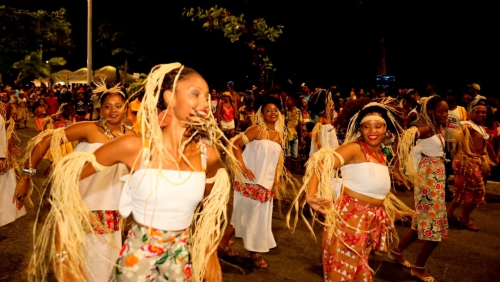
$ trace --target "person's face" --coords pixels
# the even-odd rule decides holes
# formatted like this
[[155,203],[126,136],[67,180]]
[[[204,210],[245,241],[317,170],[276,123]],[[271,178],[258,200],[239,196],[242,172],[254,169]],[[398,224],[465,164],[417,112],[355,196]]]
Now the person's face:
[[379,92],[379,97],[383,98],[386,97],[385,92],[381,92],[380,94]]
[[448,104],[446,101],[442,101],[438,103],[437,103],[435,108],[436,109],[428,111],[434,116],[434,119],[438,125],[439,124],[445,126],[447,122],[448,114],[449,109]]
[[338,105],[339,103],[339,107],[343,107],[345,102],[344,98],[340,98],[339,101]]
[[308,86],[306,85],[301,87],[301,91],[306,94],[310,92],[310,90]]
[[462,97],[461,98],[462,103],[465,105],[467,105],[472,99],[471,95],[470,95],[467,93],[463,93]]
[[[386,124],[380,121],[374,120],[368,120],[361,125],[362,136],[365,143],[372,147],[377,147],[381,144],[383,139],[386,132]],[[370,113],[365,116],[377,116],[381,117],[380,113]]]
[[280,113],[279,110],[276,105],[272,104],[267,104],[263,109],[263,113],[264,121],[267,123],[275,123],[278,119]]
[[[206,117],[209,111],[209,105],[208,101],[209,93],[209,87],[205,80],[199,74],[192,74],[177,83],[177,88],[175,92],[175,96],[170,107],[172,108],[174,116],[179,120],[184,121],[188,120],[190,116],[193,116],[193,111],[197,112],[200,116]],[[166,93],[165,101],[168,101],[172,91],[167,90]]]
[[9,99],[7,95],[2,95],[2,102],[4,103],[8,103]]
[[294,107],[293,106],[295,102],[296,101],[292,98],[288,98],[286,101],[286,106],[290,108],[290,107]]
[[111,94],[106,97],[103,102],[101,106],[101,110],[102,116],[104,120],[111,124],[117,124],[121,122],[124,118],[126,113],[125,108],[125,102],[122,96],[118,94]]
[[306,99],[302,99],[301,103],[303,108],[306,108],[308,104],[307,100]]
[[44,99],[40,99],[39,102],[40,105],[45,105],[45,100]]
[[216,97],[217,95],[216,89],[212,89],[211,94],[212,97]]
[[484,125],[487,115],[487,110],[486,106],[475,106],[470,113],[470,119],[475,123],[479,125]]
[[49,93],[49,97],[53,98],[55,95],[56,94],[52,91],[50,92]]
[[68,106],[64,109],[63,114],[66,118],[69,118],[75,115],[75,107],[73,105],[69,105],[71,106]]

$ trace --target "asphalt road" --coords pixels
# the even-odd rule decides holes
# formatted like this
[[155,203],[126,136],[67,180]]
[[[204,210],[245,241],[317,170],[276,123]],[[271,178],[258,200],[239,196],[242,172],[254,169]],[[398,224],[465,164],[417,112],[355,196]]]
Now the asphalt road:
[[[439,281],[461,281],[466,282],[489,281],[500,281],[500,202],[492,201],[478,208],[472,214],[476,224],[482,228],[479,232],[473,232],[453,226],[449,231],[449,239],[439,244],[427,263],[427,270]],[[275,205],[273,230],[278,246],[262,257],[270,264],[268,269],[253,269],[248,253],[244,250],[241,239],[236,239],[233,248],[241,254],[235,261],[229,261],[239,266],[234,268],[231,264],[223,263],[223,280],[228,282],[245,281],[253,282],[262,281],[322,281],[321,250],[321,226],[315,225],[316,240],[301,221],[294,233],[287,229],[283,218]],[[0,228],[0,281],[10,281],[14,282],[27,281],[25,271],[34,240],[33,227],[40,202],[40,196],[36,191],[33,195],[34,207],[27,207],[27,215],[10,224]],[[410,275],[409,269],[401,268],[383,256],[373,254],[369,263],[375,271],[374,281],[419,281]],[[31,129],[18,130],[17,132],[22,141],[22,149],[28,140],[37,133],[31,120]],[[414,263],[421,244],[416,241],[404,254],[407,260]],[[34,179],[38,187],[42,187],[44,171],[48,164],[44,161],[38,168],[37,175]],[[409,205],[413,206],[413,192],[406,192],[397,192],[397,196]],[[399,223],[396,227],[399,235],[403,236],[408,229],[408,222],[404,226]],[[48,209],[45,199],[41,208],[42,215]],[[286,212],[286,204],[282,210]]]

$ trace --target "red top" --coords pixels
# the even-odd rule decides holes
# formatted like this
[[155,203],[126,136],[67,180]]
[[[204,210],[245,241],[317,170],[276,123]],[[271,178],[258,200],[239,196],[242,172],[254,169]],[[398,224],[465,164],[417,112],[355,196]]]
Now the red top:
[[56,113],[58,109],[58,101],[57,97],[52,97],[54,98],[48,97],[46,97],[45,100],[49,108],[49,115],[51,115],[56,114]]
[[229,122],[233,120],[234,118],[234,109],[231,105],[229,108],[227,108],[224,106],[222,106],[222,108],[221,119],[226,122]]

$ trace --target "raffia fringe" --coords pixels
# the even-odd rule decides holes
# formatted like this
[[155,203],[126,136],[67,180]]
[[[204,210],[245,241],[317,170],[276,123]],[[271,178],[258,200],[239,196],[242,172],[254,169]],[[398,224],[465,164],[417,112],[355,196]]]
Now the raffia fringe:
[[209,258],[216,250],[228,223],[227,209],[226,208],[228,202],[231,189],[231,185],[228,173],[222,168],[217,171],[215,178],[215,182],[210,193],[202,202],[195,213],[191,230],[193,270],[193,281],[203,281],[207,262]]
[[[87,269],[85,253],[87,249],[85,234],[95,234],[92,228],[86,228],[97,222],[95,218],[92,218],[90,210],[86,207],[79,193],[79,182],[81,173],[87,162],[101,169],[104,168],[96,162],[95,156],[91,153],[79,152],[73,152],[57,163],[49,180],[52,183],[49,200],[51,208],[39,230],[37,229],[40,219],[41,210],[39,208],[33,232],[35,237],[33,252],[29,260],[28,281],[44,281],[51,270],[58,275],[62,272],[70,273],[80,281],[87,281],[85,273],[81,271]],[[68,254],[63,262],[59,261],[58,254],[64,251]],[[57,277],[59,281],[64,281],[63,277]]]

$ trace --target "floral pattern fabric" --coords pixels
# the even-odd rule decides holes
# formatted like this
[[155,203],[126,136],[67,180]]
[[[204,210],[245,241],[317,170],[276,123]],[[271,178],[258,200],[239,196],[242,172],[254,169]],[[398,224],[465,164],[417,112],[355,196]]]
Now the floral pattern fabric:
[[[322,257],[324,277],[324,281],[372,281],[372,274],[368,264],[369,253],[374,249],[381,252],[388,252],[387,241],[388,235],[396,231],[386,212],[382,206],[378,207],[363,203],[357,199],[342,194],[335,204],[340,212],[340,217],[336,220],[341,221],[339,227],[331,238],[327,238],[326,227],[323,232]],[[342,234],[339,236],[334,234]]]
[[412,228],[418,232],[418,236],[420,240],[435,241],[440,241],[448,238],[448,222],[445,201],[445,193],[444,189],[446,180],[444,162],[443,157],[432,157],[424,155],[419,164],[419,168],[415,185],[414,195],[415,207],[417,214],[413,216],[412,224]]
[[116,267],[111,281],[166,281],[185,282],[191,280],[192,268],[189,243],[189,229],[178,231],[164,231],[154,228],[150,230],[137,224],[133,224],[124,243],[117,262],[118,267]]
[[267,189],[262,186],[258,184],[242,183],[236,181],[235,184],[235,190],[240,192],[242,196],[249,198],[253,200],[256,200],[262,203],[273,200],[274,194],[271,190]]
[[6,173],[11,167],[11,166],[7,158],[0,158],[0,175],[2,175]]
[[[482,167],[484,163],[484,157],[465,157],[463,151],[459,151],[453,162],[455,186],[454,195],[455,200],[460,204],[472,204],[479,206],[485,203],[485,187]],[[460,163],[463,158],[466,158],[464,164]]]
[[91,212],[91,216],[92,228],[96,234],[109,234],[120,231],[120,223],[121,217],[119,211],[115,210],[99,210]]
[[287,109],[285,119],[286,125],[289,141],[291,141],[299,139],[298,133],[297,131],[299,124],[301,124],[303,119],[302,118],[302,113],[299,109],[295,107],[292,111],[288,110]]

